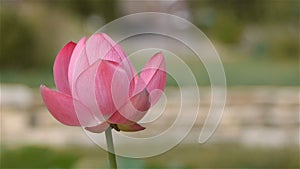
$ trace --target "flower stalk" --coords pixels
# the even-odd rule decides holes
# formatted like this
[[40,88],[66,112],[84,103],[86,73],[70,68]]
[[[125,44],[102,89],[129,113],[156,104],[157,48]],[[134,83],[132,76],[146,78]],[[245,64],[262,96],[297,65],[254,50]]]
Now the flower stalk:
[[109,127],[105,130],[105,134],[107,146],[107,149],[109,158],[110,168],[113,169],[117,169],[116,155],[115,155],[113,142],[112,131],[113,128],[111,126]]

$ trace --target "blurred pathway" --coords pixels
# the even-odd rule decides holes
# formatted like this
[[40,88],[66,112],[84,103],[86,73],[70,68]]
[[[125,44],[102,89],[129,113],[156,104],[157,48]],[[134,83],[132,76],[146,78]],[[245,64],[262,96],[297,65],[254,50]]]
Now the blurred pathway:
[[[207,143],[234,142],[250,145],[273,146],[282,146],[299,144],[299,88],[295,87],[276,87],[259,86],[255,87],[232,87],[228,88],[227,102],[223,118],[221,124],[215,134]],[[7,145],[41,144],[56,145],[73,145],[94,145],[86,136],[84,132],[79,128],[68,127],[61,124],[53,118],[43,105],[38,89],[31,89],[21,85],[5,85],[1,84],[1,143]],[[178,112],[180,100],[180,92],[175,88],[170,87],[165,91],[169,98],[166,108],[167,114],[162,114],[154,125],[150,125],[146,130],[149,135],[154,135],[169,127],[175,119]],[[201,98],[200,107],[200,114],[193,129],[183,143],[196,143],[202,126],[210,105],[210,87],[200,87]],[[183,88],[183,92],[190,92],[188,88]],[[189,110],[184,110],[187,115],[187,119]]]

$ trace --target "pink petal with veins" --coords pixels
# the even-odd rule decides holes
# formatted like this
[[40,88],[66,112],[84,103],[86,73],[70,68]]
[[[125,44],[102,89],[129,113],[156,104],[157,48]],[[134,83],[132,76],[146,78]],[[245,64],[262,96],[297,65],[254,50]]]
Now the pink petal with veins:
[[86,44],[86,51],[88,58],[89,63],[90,65],[98,61],[99,61],[99,59],[111,61],[119,63],[121,65],[123,65],[126,70],[132,78],[135,73],[135,71],[133,67],[127,57],[125,53],[119,45],[113,41],[110,37],[103,33],[96,33],[91,36],[88,40]]
[[[76,112],[74,108],[73,102],[75,101],[72,97],[61,92],[52,90],[42,85],[40,88],[42,97],[44,102],[46,105],[49,111],[53,116],[56,119],[60,122],[66,125],[73,126],[87,126],[91,124],[96,121],[95,120],[94,118],[91,114],[88,108],[87,108],[82,104],[78,101],[76,101],[76,104],[81,106],[81,112]],[[76,114],[81,114],[80,117],[80,122],[78,119],[78,115]]]
[[88,62],[88,60],[85,49],[84,47],[83,50],[81,52],[74,69],[73,72],[72,82],[71,87],[72,95],[74,95],[74,91],[75,91],[74,87],[76,84],[79,77],[84,72],[91,67]]
[[[106,34],[102,33],[97,33],[95,34],[94,34],[87,40],[86,49],[89,62],[89,64],[92,64],[100,59],[113,61],[118,63],[122,61],[122,57],[123,59],[125,56],[123,51],[117,52],[114,47],[115,44],[111,44],[114,43]],[[108,54],[108,52],[113,52],[116,54]]]
[[[77,44],[73,51],[70,61],[68,69],[68,78],[71,90],[72,88],[71,84],[73,83],[74,77],[74,72],[80,56],[82,52],[83,48],[84,49],[86,39],[84,36]],[[87,64],[87,61],[86,62]]]
[[82,72],[76,80],[72,90],[73,92],[73,97],[78,100],[79,100],[91,110],[91,111],[97,118],[100,122],[104,122],[105,120],[102,111],[99,109],[96,97],[96,90],[95,81],[97,73],[97,70],[101,62],[101,60],[96,63],[95,63]]
[[116,62],[108,61],[107,62],[106,60],[101,62],[98,68],[95,84],[96,89],[95,89],[98,105],[101,111],[105,118],[106,119],[110,118],[110,117],[117,109],[119,107],[125,103],[128,99],[129,93],[129,82],[126,71],[120,66]]

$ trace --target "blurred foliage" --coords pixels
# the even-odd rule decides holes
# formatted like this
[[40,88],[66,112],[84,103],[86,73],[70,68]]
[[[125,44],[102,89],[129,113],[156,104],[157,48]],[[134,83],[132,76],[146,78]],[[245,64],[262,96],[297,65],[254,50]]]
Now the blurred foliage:
[[53,5],[56,7],[69,10],[71,12],[75,15],[82,17],[85,19],[91,15],[98,15],[102,16],[105,20],[105,24],[113,20],[118,18],[117,17],[118,12],[116,8],[116,0],[98,0],[100,1],[94,0],[65,0],[63,1],[52,1],[48,1],[49,5]]
[[0,65],[1,69],[13,67],[14,68],[28,68],[33,65],[37,65],[36,58],[35,48],[37,44],[36,45],[35,33],[30,24],[24,20],[21,19],[15,12],[11,11],[1,10],[1,17],[0,23],[1,27],[0,32],[0,39],[1,43],[0,48]]
[[[228,0],[221,1],[217,0],[208,0],[198,1],[192,0],[188,2],[191,10],[193,23],[201,29],[211,38],[224,44],[234,45],[238,48],[248,40],[242,37],[248,35],[246,29],[255,25],[260,28],[260,32],[264,35],[262,37],[259,33],[251,35],[253,39],[257,39],[254,43],[260,44],[249,53],[256,52],[265,48],[266,50],[263,57],[273,60],[280,59],[295,59],[299,58],[299,23],[300,9],[299,11],[300,1],[296,0],[280,1],[254,0],[250,1]],[[266,42],[264,36],[270,36]],[[261,41],[265,41],[262,44]]]
[[298,21],[300,12],[299,9],[300,2],[297,0],[279,1],[257,0],[245,1],[241,2],[240,0],[225,0],[221,1],[217,0],[203,0],[199,1],[195,0],[189,0],[188,3],[191,10],[194,23],[201,27],[203,26],[201,21],[197,20],[198,15],[197,13],[203,10],[210,9],[210,12],[215,13],[215,15],[230,15],[235,17],[239,20],[241,24],[247,24],[251,23],[262,24],[278,23],[279,24],[293,22],[295,25],[300,22]]
[[235,16],[236,15],[229,16],[231,15],[219,15],[216,20],[216,22],[215,24],[209,31],[211,35],[211,37],[217,39],[222,42],[227,44],[231,44],[238,43],[242,34],[243,29],[243,25],[240,23],[238,21]]
[[270,52],[269,52],[272,57],[272,59],[276,60],[277,59],[284,59],[282,58],[288,59],[292,59],[294,60],[299,59],[299,53],[300,55],[299,47],[300,49],[299,37],[292,35],[294,34],[288,33],[290,34],[284,34],[281,36],[273,36],[270,40],[269,44],[271,48],[270,47]]
[[[65,21],[63,20],[71,18],[66,15],[74,15],[78,22],[84,21],[91,15],[98,15],[104,18],[106,23],[115,19],[117,11],[115,9],[116,5],[114,0],[104,0],[100,1],[88,0],[75,0],[75,2],[70,0],[65,0],[63,1],[49,1],[35,2],[31,1],[27,2],[17,1],[5,1],[1,2],[0,9],[0,67],[1,70],[10,69],[14,70],[33,69],[33,70],[50,69],[57,52],[61,47],[61,34],[70,37],[79,35],[66,35],[65,32],[72,32],[69,27],[73,26],[74,24],[64,25],[64,23],[77,22],[71,20]],[[72,30],[76,30],[76,28],[72,28]]]
[[28,147],[24,147],[16,149],[10,149],[2,148],[1,151],[1,168],[39,168],[50,169],[57,168],[66,169],[73,168],[73,167],[79,159],[79,155],[77,154],[61,151],[53,150],[48,148],[32,146],[26,146]]

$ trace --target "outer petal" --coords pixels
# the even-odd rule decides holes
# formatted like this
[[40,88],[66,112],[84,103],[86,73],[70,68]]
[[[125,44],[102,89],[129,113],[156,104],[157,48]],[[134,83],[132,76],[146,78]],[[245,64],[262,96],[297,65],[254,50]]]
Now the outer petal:
[[113,114],[109,120],[110,123],[117,124],[128,124],[133,122],[137,122],[144,117],[145,114],[150,107],[151,106],[149,98],[149,93],[146,91],[148,90],[144,90],[129,99],[130,100],[119,109],[118,110],[118,111]]
[[162,92],[154,92],[157,94],[151,94],[154,90],[159,90],[164,91],[165,86],[166,82],[166,66],[164,58],[161,52],[155,54],[146,64],[141,72],[140,76],[141,80],[142,78],[146,84],[148,92],[154,97],[151,97],[151,104],[153,105],[158,101],[161,96]]
[[[82,52],[84,48],[86,39],[84,36],[78,43],[74,49],[74,50],[71,57],[70,62],[68,69],[68,78],[70,86],[71,90],[72,89],[72,85],[70,84],[72,84],[74,79],[78,77],[77,76],[75,77],[74,78],[75,74],[74,76],[75,69],[77,65],[77,63],[79,67],[80,66],[80,62],[81,64],[82,66],[82,64],[80,61],[78,64],[78,62],[80,57],[81,54],[82,56]],[[84,57],[83,59],[85,59]],[[80,71],[79,73],[81,73]],[[86,62],[87,64],[87,61]]]
[[[62,123],[66,125],[73,126],[88,125],[91,121],[95,121],[94,117],[90,114],[88,109],[83,105],[81,103],[81,111],[83,112],[77,112],[81,118],[79,123],[78,116],[75,111],[73,103],[74,99],[70,96],[60,92],[52,90],[42,85],[40,88],[42,97],[49,111],[54,117],[56,119]],[[79,101],[77,104],[80,105]]]
[[64,46],[60,51],[57,56],[55,60],[53,69],[54,75],[54,79],[56,86],[58,89],[60,91],[69,95],[71,94],[68,79],[68,69],[70,61],[71,56],[76,45],[74,42],[70,42]]
[[137,123],[133,123],[125,125],[123,124],[118,124],[118,128],[122,131],[131,132],[140,131],[145,129],[146,128],[142,126]]

